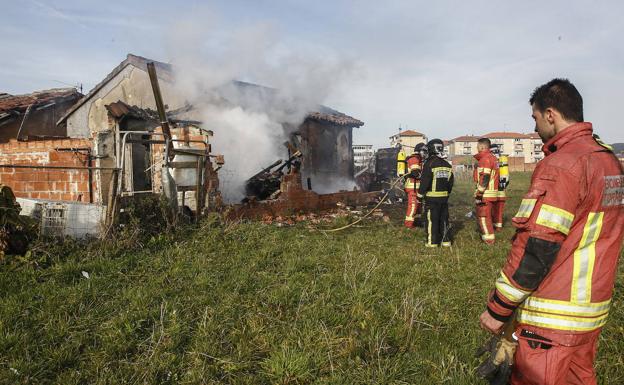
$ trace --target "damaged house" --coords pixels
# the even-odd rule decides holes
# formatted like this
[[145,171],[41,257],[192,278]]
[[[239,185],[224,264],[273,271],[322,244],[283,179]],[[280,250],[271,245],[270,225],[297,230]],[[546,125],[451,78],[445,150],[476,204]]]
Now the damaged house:
[[[212,154],[209,140],[212,132],[201,127],[201,122],[193,119],[193,108],[174,89],[172,66],[130,54],[84,97],[73,90],[66,90],[52,98],[53,90],[41,92],[11,109],[0,108],[0,124],[11,128],[0,127],[4,140],[0,140],[0,182],[11,187],[19,199],[25,213],[40,216],[43,226],[56,227],[52,232],[79,235],[99,233],[101,224],[110,222],[116,200],[121,196],[163,192],[177,196],[176,202],[193,210],[204,206],[204,200],[218,202],[216,171],[223,162],[223,158]],[[317,110],[307,114],[301,125],[296,128],[297,146],[302,152],[301,171],[308,187],[328,183],[333,179],[353,179],[352,129],[364,125],[361,121],[324,106],[318,106]],[[147,64],[153,62],[167,109],[166,116],[170,123],[171,149],[166,140],[166,131],[161,123]],[[235,88],[256,92],[271,89],[247,83],[233,82]],[[163,174],[163,163],[173,164],[180,168]],[[0,94],[0,104],[5,98],[6,94]],[[178,188],[171,190],[172,180]],[[71,217],[73,212],[82,219]]]

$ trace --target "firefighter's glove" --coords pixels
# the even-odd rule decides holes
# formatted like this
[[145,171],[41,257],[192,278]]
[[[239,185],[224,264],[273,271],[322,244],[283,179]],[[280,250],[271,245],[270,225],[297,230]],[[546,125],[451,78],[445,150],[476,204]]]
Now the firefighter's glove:
[[511,374],[515,351],[517,347],[517,342],[510,341],[498,335],[492,337],[485,345],[477,350],[476,355],[478,357],[489,351],[489,356],[476,370],[478,376],[488,381],[490,385],[507,385]]
[[484,192],[477,190],[476,190],[474,194],[475,202],[477,204],[482,204],[483,202],[483,196]]

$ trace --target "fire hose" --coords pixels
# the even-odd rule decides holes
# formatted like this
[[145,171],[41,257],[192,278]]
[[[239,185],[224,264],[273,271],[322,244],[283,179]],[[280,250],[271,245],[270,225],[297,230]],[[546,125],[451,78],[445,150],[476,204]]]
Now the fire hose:
[[404,181],[403,177],[397,177],[391,184],[390,188],[386,192],[384,195],[376,205],[364,215],[353,222],[341,227],[334,229],[325,230],[321,229],[320,231],[325,233],[341,231],[357,224],[370,215],[385,201],[389,194],[399,181]]

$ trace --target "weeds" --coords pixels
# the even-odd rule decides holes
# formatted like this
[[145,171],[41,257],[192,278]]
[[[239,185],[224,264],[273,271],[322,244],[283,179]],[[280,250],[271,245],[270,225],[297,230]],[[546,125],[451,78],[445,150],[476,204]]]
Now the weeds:
[[[506,256],[513,231],[508,225],[529,179],[515,174],[512,194],[506,209],[507,225],[494,248],[485,248],[478,240],[473,220],[464,216],[472,207],[469,183],[460,183],[454,192],[451,209],[455,240],[453,249],[423,249],[424,237],[421,231],[403,229],[400,211],[390,224],[375,222],[329,235],[309,230],[304,223],[282,228],[258,223],[225,223],[214,215],[193,226],[180,226],[164,232],[145,224],[146,231],[126,242],[121,234],[109,241],[46,243],[42,239],[31,254],[39,266],[27,263],[5,263],[0,266],[0,383],[75,384],[374,384],[476,384],[474,350],[487,336],[478,327],[478,316],[484,308],[485,296]],[[610,318],[601,338],[597,364],[600,384],[624,384],[624,365],[621,354],[624,338],[622,296],[624,277],[620,271]]]

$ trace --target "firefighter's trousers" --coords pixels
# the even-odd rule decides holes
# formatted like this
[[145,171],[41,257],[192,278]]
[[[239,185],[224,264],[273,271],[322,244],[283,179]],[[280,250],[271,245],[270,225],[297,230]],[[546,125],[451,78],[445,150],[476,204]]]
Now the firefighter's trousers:
[[520,327],[516,333],[519,338],[518,347],[516,351],[511,381],[512,385],[597,385],[593,364],[597,349],[597,344],[600,331],[592,332],[585,340],[574,346],[565,346],[554,343],[543,343],[533,339],[528,339],[520,336]]
[[492,210],[492,214],[493,226],[495,230],[499,230],[502,229],[503,225],[503,216],[505,204],[505,199],[503,199],[499,198],[496,202],[493,202]]
[[500,200],[488,200],[477,203],[476,208],[477,219],[482,239],[484,242],[489,244],[494,243],[495,239],[494,230],[502,228],[503,220],[504,201]]
[[407,189],[406,187],[405,191],[407,196],[407,203],[406,214],[404,222],[404,225],[409,228],[415,227],[415,219],[419,211],[419,204],[417,198],[417,194],[415,189]]
[[438,200],[432,201],[426,200],[424,208],[424,213],[426,224],[426,233],[427,237],[426,246],[428,247],[445,246],[450,246],[449,219],[448,205],[447,201]]

